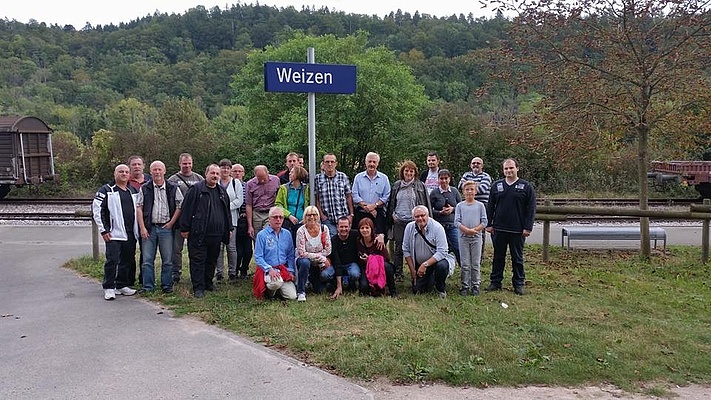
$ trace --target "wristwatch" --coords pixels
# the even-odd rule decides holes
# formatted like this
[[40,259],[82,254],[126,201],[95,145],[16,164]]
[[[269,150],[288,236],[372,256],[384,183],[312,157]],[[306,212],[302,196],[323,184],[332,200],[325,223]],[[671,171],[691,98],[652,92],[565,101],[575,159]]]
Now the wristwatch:
[[423,266],[428,267],[428,261],[424,261],[426,262],[423,262]]

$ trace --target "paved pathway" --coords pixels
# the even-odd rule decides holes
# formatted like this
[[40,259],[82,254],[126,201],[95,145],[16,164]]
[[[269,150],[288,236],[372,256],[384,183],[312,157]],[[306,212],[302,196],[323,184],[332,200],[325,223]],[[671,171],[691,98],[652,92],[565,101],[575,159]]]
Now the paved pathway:
[[373,398],[372,393],[345,380],[299,362],[220,329],[189,318],[174,318],[156,306],[140,298],[118,296],[116,301],[105,301],[99,284],[60,267],[66,260],[91,252],[90,227],[0,226],[0,395],[0,399],[68,399],[113,397],[131,399],[235,398],[244,399],[364,399]]

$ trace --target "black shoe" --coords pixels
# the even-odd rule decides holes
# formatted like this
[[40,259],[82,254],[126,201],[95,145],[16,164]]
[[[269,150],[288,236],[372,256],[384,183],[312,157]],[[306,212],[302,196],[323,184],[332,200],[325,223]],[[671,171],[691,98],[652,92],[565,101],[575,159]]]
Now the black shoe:
[[230,283],[235,283],[237,280],[237,276],[232,274],[228,277]]
[[217,288],[214,286],[207,286],[205,290],[208,291],[213,292],[217,291]]
[[515,287],[514,288],[514,293],[521,296],[525,294],[525,290],[523,286],[517,286]]
[[403,274],[395,274],[395,280],[398,284],[399,283],[403,282],[404,278]]
[[483,290],[488,291],[498,291],[502,290],[502,287],[500,285],[496,285],[492,283],[487,287]]
[[459,293],[461,296],[465,296],[469,295],[469,290],[465,288],[461,288],[459,291]]
[[474,296],[479,296],[480,293],[479,288],[478,286],[474,286],[471,291],[471,295]]
[[247,273],[240,273],[239,278],[240,279],[245,280],[249,278],[247,277],[249,277]]
[[216,278],[216,280],[218,283],[222,282],[223,278],[223,276],[222,275],[218,275]]
[[173,288],[171,287],[167,287],[162,289],[162,293],[167,294],[173,293]]
[[179,283],[180,281],[180,276],[177,276],[173,277],[173,283]]
[[204,296],[204,291],[202,290],[196,290],[194,294],[194,297],[197,298],[203,298]]

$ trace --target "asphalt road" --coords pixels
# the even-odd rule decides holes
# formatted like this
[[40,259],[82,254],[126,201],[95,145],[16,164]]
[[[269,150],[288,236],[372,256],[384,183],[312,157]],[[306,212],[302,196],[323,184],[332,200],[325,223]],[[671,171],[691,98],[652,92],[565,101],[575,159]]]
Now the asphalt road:
[[90,228],[66,226],[0,226],[0,399],[84,399],[93,398],[158,399],[215,399],[228,398],[251,399],[368,399],[374,396],[364,388],[219,329],[189,318],[173,318],[170,313],[138,297],[119,297],[113,301],[103,301],[101,285],[60,267],[67,259],[91,253]]

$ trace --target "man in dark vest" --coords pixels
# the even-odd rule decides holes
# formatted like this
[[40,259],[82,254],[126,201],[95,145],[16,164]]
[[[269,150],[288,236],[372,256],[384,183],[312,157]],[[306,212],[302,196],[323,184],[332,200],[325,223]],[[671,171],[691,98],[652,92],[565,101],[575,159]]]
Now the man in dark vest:
[[151,180],[142,186],[139,192],[137,203],[138,224],[143,247],[141,268],[142,274],[142,287],[144,291],[153,291],[155,283],[155,277],[154,263],[158,249],[161,256],[161,286],[163,293],[171,293],[173,289],[173,281],[172,274],[173,266],[172,259],[173,253],[174,233],[173,228],[180,216],[183,196],[178,186],[165,180],[166,167],[162,161],[153,161],[150,166]]

